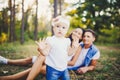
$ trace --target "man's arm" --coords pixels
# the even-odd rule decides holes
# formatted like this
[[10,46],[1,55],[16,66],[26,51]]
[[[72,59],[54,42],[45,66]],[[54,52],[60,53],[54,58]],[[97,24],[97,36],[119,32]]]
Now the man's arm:
[[97,59],[95,60],[91,60],[91,62],[89,66],[85,67],[80,67],[77,71],[77,73],[82,74],[88,72],[86,71],[91,71],[95,69],[97,63]]

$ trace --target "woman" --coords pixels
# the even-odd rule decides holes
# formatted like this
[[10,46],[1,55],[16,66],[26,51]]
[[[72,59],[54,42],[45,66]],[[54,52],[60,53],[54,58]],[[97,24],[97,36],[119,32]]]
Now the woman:
[[[46,71],[46,65],[44,65],[44,60],[45,60],[45,57],[41,55],[38,56],[36,60],[36,57],[34,57],[34,60],[32,60],[32,58],[28,58],[28,59],[21,59],[20,62],[19,62],[19,60],[14,61],[14,60],[8,60],[9,63],[9,65],[10,63],[15,64],[15,65],[19,65],[18,63],[22,63],[22,65],[25,65],[31,63],[33,61],[33,62],[35,61],[35,63],[33,64],[32,69],[31,68],[22,72],[18,73],[14,75],[6,76],[0,78],[0,79],[4,79],[5,80],[6,79],[7,80],[7,79],[14,79],[15,80],[15,79],[18,80],[18,79],[22,79],[22,78],[27,76],[27,80],[33,80],[41,72],[42,73],[45,74]],[[78,41],[78,44],[80,41],[82,41],[83,30],[80,28],[78,28],[76,29],[71,33],[71,35],[69,36],[71,40],[71,42],[73,42],[73,40],[75,40]],[[68,62],[68,65],[74,65],[76,61],[80,51],[80,49],[77,51],[77,54],[75,54],[70,57],[69,60],[72,60]],[[27,61],[28,60],[28,62],[25,63],[25,61]],[[10,61],[12,61],[11,63]],[[24,62],[23,64],[22,62]],[[71,58],[73,58],[71,59]],[[24,61],[25,60],[25,61]],[[28,76],[27,75],[28,75]]]

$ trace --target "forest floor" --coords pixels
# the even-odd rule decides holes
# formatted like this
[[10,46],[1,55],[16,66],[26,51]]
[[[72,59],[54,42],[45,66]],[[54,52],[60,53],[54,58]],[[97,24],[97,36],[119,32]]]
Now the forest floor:
[[[114,45],[108,44],[110,45],[101,44],[103,45],[97,44],[96,44],[97,46],[100,50],[101,55],[99,60],[98,61],[96,69],[94,71],[88,72],[82,75],[78,75],[71,71],[70,70],[71,80],[120,80],[120,44]],[[19,59],[32,56],[34,55],[38,55],[37,49],[37,45],[33,42],[29,42],[24,44],[25,45],[21,45],[17,42],[13,42],[15,43],[10,43],[0,44],[0,55],[10,59]],[[33,64],[26,66],[22,66],[8,65],[0,64],[0,76],[11,75],[19,72],[29,68]],[[45,79],[44,75],[41,75],[41,74],[37,76],[35,80],[45,80]],[[75,79],[76,78],[78,79]]]

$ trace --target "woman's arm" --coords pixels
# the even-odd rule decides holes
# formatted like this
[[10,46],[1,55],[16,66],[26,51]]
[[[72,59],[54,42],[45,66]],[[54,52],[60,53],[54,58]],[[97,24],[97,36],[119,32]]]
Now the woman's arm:
[[79,46],[76,52],[75,53],[75,54],[72,59],[68,62],[68,66],[74,66],[74,65],[76,62],[80,54],[81,50],[81,46]]
[[75,54],[80,44],[78,40],[74,40],[74,42],[73,40],[71,44],[73,45],[69,46],[68,51],[68,56],[71,56],[74,52]]
[[37,75],[39,74],[42,69],[42,67],[45,65],[43,65],[45,60],[45,56],[39,55],[37,59],[33,65],[30,72],[29,72],[28,76],[26,80],[34,80]]

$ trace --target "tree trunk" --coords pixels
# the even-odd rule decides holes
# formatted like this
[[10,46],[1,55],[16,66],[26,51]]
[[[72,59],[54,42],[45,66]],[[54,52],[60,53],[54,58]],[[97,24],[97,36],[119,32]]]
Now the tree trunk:
[[[9,31],[10,29],[9,34],[9,41],[11,42],[15,41],[16,36],[15,33],[15,0],[14,1],[14,3],[12,3],[12,0],[9,0],[9,4],[10,12],[11,13],[10,16],[10,27]],[[13,6],[12,7],[12,5],[13,5]]]
[[[54,7],[53,5],[54,9],[54,13],[53,17],[54,19],[57,15],[57,8],[58,0],[54,0]],[[53,26],[51,29],[52,33],[52,36],[54,34],[53,30]]]
[[11,13],[10,16],[10,27],[9,31],[10,29],[9,33],[10,31],[9,36],[9,41],[12,42],[13,40],[13,34],[12,30],[13,32],[12,23],[12,14],[13,16],[12,7],[12,0],[9,0],[9,4],[10,12]]
[[38,27],[38,22],[37,18],[38,6],[38,0],[36,0],[36,12],[35,21],[35,25],[34,36],[34,40],[38,40],[37,39],[38,29],[37,31]]
[[57,8],[58,0],[54,0],[54,16],[52,17],[56,17],[57,15]]
[[13,16],[13,22],[12,20],[13,24],[13,41],[17,40],[16,39],[15,28],[15,0],[14,1],[13,10],[13,14],[12,18]]
[[22,17],[21,30],[21,41],[20,41],[22,45],[24,42],[24,0],[22,0]]
[[62,9],[62,0],[59,0],[59,15],[61,15]]

